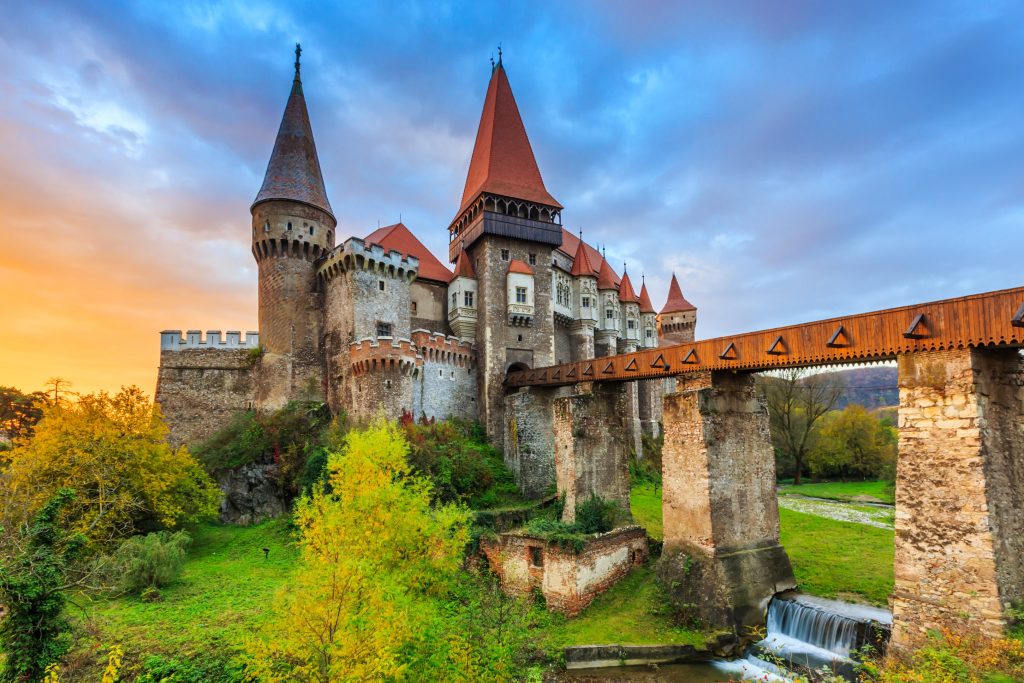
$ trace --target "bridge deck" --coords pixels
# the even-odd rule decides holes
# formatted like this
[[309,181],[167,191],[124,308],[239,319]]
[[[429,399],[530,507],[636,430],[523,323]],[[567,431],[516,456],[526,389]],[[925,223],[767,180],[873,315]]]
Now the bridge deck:
[[557,386],[589,381],[618,381],[664,377],[709,370],[730,370],[757,371],[788,367],[801,367],[893,359],[898,353],[996,345],[1024,346],[1024,287],[1009,289],[748,333],[511,373],[506,377],[506,387]]

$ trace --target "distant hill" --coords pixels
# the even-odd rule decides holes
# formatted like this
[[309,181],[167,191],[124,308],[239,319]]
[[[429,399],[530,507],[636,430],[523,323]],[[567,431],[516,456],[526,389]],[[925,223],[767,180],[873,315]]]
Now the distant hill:
[[898,405],[897,367],[891,366],[872,366],[870,367],[856,367],[844,370],[824,373],[834,379],[837,385],[842,387],[842,394],[836,406],[839,410],[850,404],[859,404],[869,408]]

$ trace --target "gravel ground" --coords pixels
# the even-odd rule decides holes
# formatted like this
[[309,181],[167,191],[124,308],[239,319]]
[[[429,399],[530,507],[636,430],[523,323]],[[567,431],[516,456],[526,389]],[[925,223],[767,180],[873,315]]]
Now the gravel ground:
[[802,497],[797,495],[779,496],[779,506],[786,509],[836,520],[857,523],[884,529],[894,529],[893,508],[886,506],[872,507],[850,503]]

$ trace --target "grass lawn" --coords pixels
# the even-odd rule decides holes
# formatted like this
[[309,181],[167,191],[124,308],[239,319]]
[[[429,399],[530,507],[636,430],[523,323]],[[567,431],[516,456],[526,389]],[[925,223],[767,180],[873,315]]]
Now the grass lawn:
[[557,647],[594,644],[703,644],[708,634],[675,627],[669,620],[664,598],[651,565],[635,568],[626,578],[598,597],[580,615],[570,620],[556,615],[548,631],[548,643]]
[[[164,600],[150,604],[129,596],[106,600],[80,601],[86,616],[76,609],[72,613],[88,635],[77,649],[80,660],[100,659],[112,645],[119,644],[124,648],[126,664],[150,654],[165,654],[181,659],[208,657],[213,652],[228,655],[237,650],[270,613],[276,591],[291,574],[298,555],[287,529],[287,520],[275,520],[252,527],[204,525],[192,530],[193,543],[179,580],[161,590]],[[263,548],[271,549],[265,560]]]
[[855,481],[853,482],[829,482],[807,483],[796,486],[791,484],[779,486],[779,495],[797,494],[842,501],[894,503],[894,494],[888,482],[880,481]]
[[[801,591],[824,597],[866,600],[874,604],[885,605],[894,585],[893,570],[894,531],[780,509],[781,541],[790,558]],[[662,539],[661,490],[643,484],[631,490],[631,507],[635,522],[646,527],[651,538]],[[801,491],[812,485],[800,486]]]

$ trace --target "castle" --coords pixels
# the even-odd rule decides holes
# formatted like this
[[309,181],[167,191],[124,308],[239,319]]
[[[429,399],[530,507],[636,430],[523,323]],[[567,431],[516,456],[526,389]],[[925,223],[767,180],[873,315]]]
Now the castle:
[[[450,270],[402,223],[380,228],[362,237],[352,236],[337,244],[338,224],[326,192],[303,91],[297,45],[294,79],[261,189],[251,207],[252,252],[258,266],[259,333],[162,332],[157,395],[175,443],[193,443],[207,437],[240,410],[274,410],[295,399],[322,400],[358,419],[381,413],[394,419],[404,413],[440,419],[453,416],[480,420],[498,446],[509,437],[504,415],[508,392],[502,382],[508,372],[693,340],[697,309],[685,299],[673,275],[667,304],[657,313],[644,283],[638,292],[626,271],[620,276],[600,252],[561,226],[562,205],[546,189],[500,57],[493,65],[461,201],[448,228]],[[640,431],[657,432],[664,383],[650,380],[631,383],[627,397],[633,444],[640,449]]]

